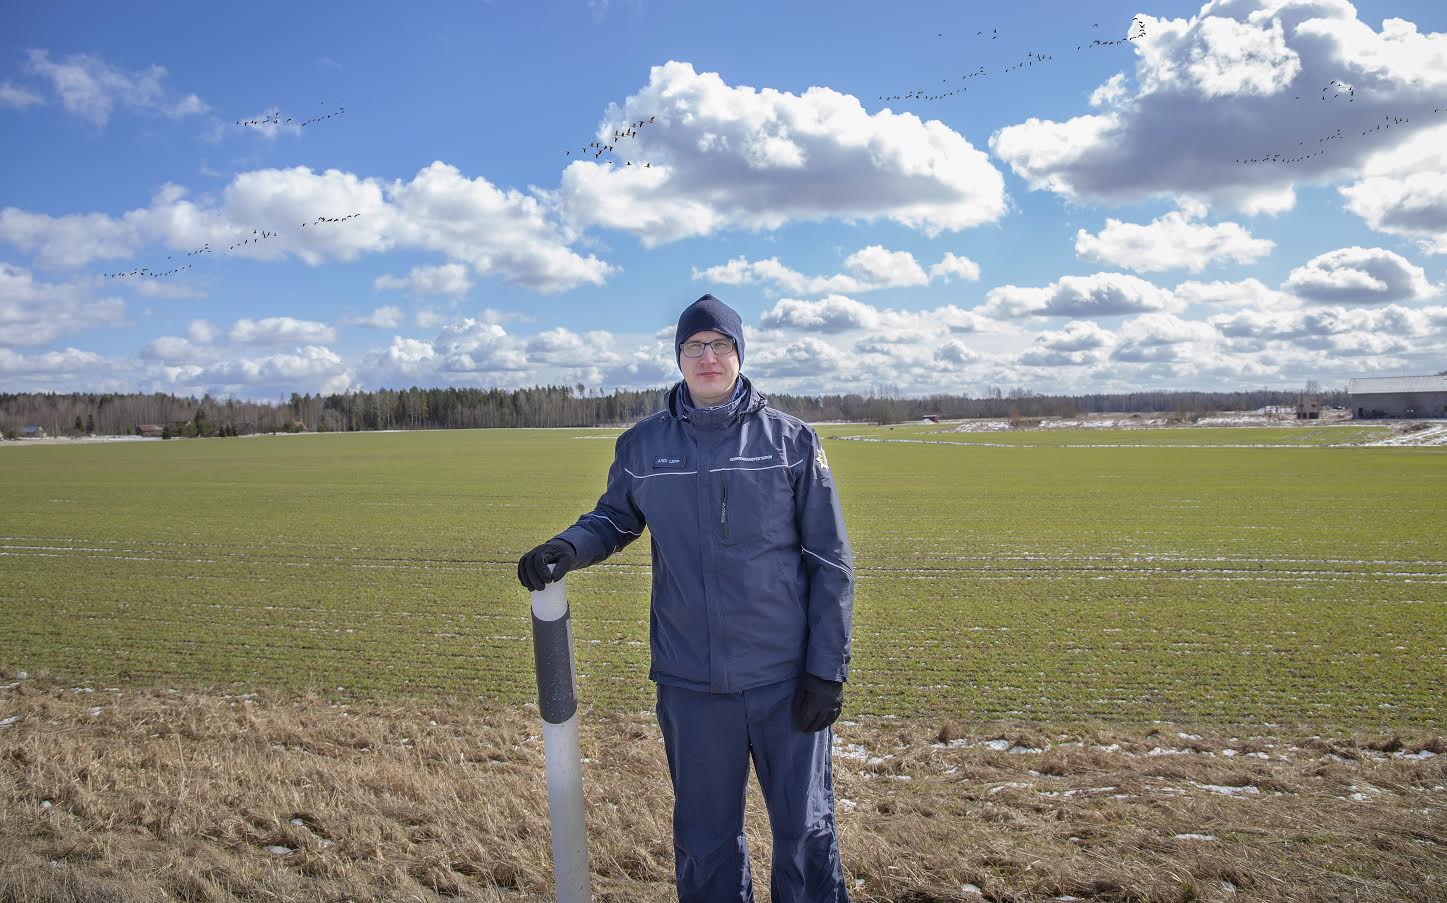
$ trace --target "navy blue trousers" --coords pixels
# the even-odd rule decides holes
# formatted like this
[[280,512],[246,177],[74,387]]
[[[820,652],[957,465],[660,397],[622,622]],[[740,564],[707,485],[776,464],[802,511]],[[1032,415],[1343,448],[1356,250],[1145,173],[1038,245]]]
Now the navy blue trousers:
[[799,731],[792,720],[792,701],[798,680],[788,680],[733,694],[698,692],[661,684],[657,685],[657,711],[675,794],[674,827],[676,882],[680,903],[750,903],[754,900],[744,825],[747,779],[751,757],[769,813],[773,842],[770,888],[773,903],[847,903],[834,812],[830,748],[832,728],[812,734]]

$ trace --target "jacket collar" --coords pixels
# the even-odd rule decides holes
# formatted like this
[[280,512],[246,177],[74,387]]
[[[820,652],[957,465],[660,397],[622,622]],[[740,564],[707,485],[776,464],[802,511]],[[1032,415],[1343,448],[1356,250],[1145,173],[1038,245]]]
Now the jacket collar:
[[754,413],[764,407],[766,398],[756,390],[748,379],[741,374],[738,378],[744,387],[738,398],[727,404],[708,409],[698,409],[685,402],[686,382],[680,380],[669,392],[667,398],[667,413],[675,420],[691,423],[696,429],[709,430],[720,429],[729,425],[742,415]]

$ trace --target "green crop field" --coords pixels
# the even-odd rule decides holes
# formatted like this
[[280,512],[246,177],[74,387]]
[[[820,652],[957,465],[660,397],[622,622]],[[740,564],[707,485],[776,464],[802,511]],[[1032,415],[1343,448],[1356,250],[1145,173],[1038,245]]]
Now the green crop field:
[[[859,575],[850,711],[1062,722],[1082,719],[1300,723],[1355,727],[1443,727],[1447,659],[1447,449],[1341,447],[1378,435],[1379,427],[947,433],[939,426],[880,428],[828,425],[822,435],[920,440],[827,442],[845,505]],[[347,696],[485,697],[515,703],[533,698],[527,595],[515,582],[515,558],[589,509],[601,488],[617,430],[518,430],[360,434],[0,447],[0,666],[54,674],[92,687],[118,683],[320,691]],[[645,539],[604,564],[569,577],[583,701],[598,708],[649,709],[647,629],[648,549]]]

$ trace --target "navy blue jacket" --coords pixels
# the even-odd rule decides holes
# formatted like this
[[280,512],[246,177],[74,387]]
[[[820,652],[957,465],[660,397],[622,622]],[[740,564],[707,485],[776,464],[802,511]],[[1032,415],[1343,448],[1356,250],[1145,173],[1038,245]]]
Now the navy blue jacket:
[[743,376],[744,392],[733,403],[705,411],[683,405],[683,381],[669,391],[667,408],[642,420],[618,438],[605,492],[596,507],[559,536],[577,550],[577,567],[587,567],[617,552],[650,528],[653,570],[650,629],[653,681],[700,691],[737,692],[810,673],[829,680],[845,681],[849,661],[854,579],[851,553],[834,480],[817,433],[801,420],[767,407],[763,398]]

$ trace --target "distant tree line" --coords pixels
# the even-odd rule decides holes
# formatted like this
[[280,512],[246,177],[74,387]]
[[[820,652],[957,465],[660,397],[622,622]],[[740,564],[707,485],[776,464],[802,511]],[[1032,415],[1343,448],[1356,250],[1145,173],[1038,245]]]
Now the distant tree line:
[[[287,402],[252,402],[166,394],[0,393],[0,434],[15,439],[26,427],[39,426],[51,435],[135,435],[144,424],[160,427],[167,436],[224,436],[297,431],[361,431],[515,427],[572,427],[628,425],[664,407],[667,388],[604,393],[577,385],[515,389],[419,388],[311,395],[294,393]],[[1071,417],[1092,413],[1174,413],[1181,419],[1213,412],[1295,405],[1300,391],[1266,389],[1231,392],[1146,392],[1074,395],[1043,395],[1020,389],[1005,391],[992,386],[983,397],[944,394],[908,399],[885,386],[865,394],[807,395],[770,394],[772,406],[808,421],[903,422],[933,415],[946,419]],[[1347,406],[1348,394],[1341,390],[1317,393],[1325,406]]]
[[172,435],[210,436],[281,432],[294,428],[295,416],[287,406],[272,403],[229,400],[219,401],[208,395],[200,399],[160,393],[147,394],[83,393],[0,393],[0,434],[8,439],[18,437],[26,427],[40,427],[49,435],[134,435],[142,425],[154,425]]
[[1301,394],[1319,397],[1323,406],[1348,407],[1349,397],[1345,390],[1321,391],[1311,384],[1304,390],[1261,389],[1231,392],[1165,391],[1072,395],[1045,395],[1018,388],[1007,390],[991,386],[982,397],[941,394],[908,399],[887,387],[865,396],[855,394],[818,396],[769,395],[770,405],[811,422],[835,420],[895,423],[920,419],[929,414],[943,419],[1072,417],[1101,413],[1166,413],[1183,420],[1215,412],[1256,410],[1267,407],[1294,407]]

